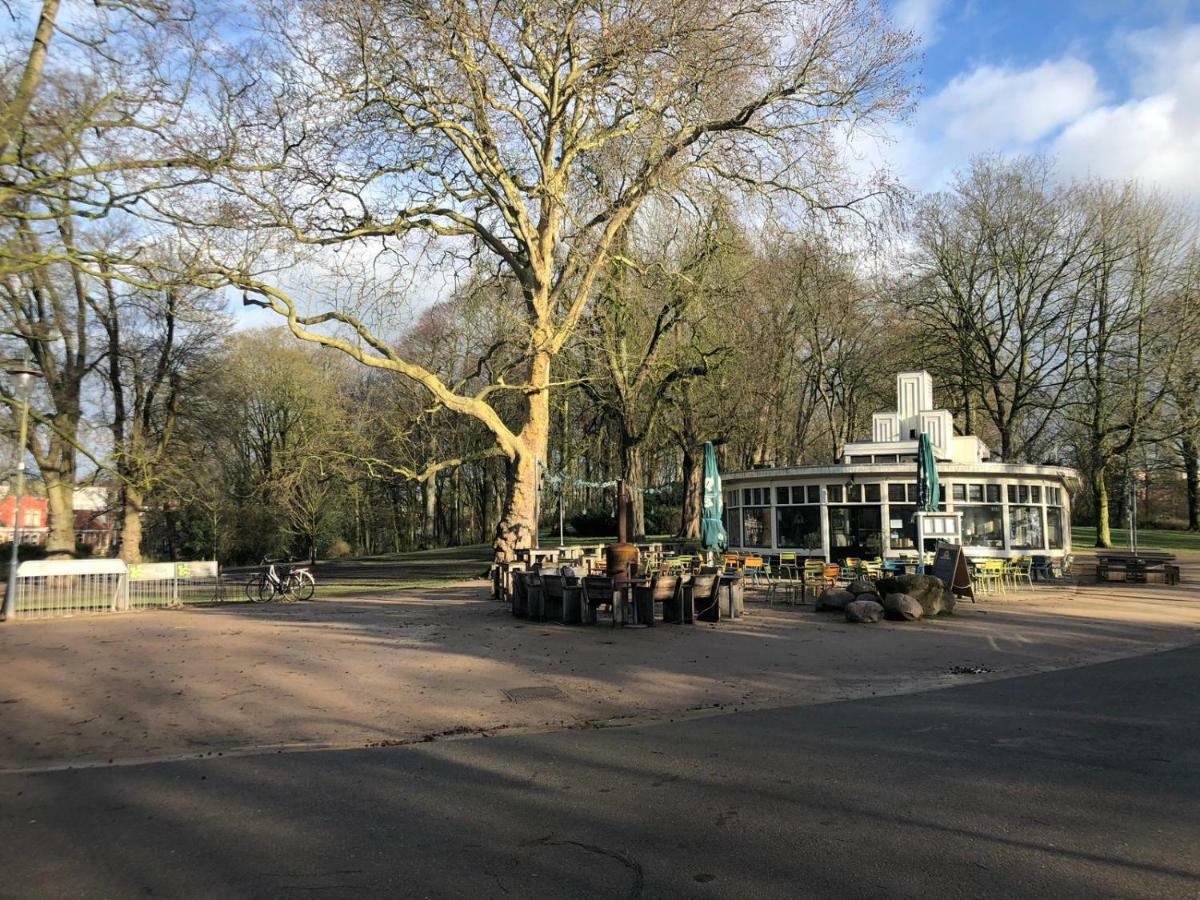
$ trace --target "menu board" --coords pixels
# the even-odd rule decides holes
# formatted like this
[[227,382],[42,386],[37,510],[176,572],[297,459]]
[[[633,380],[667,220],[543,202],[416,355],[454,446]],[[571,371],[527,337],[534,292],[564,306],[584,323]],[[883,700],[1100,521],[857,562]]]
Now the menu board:
[[939,543],[937,547],[931,574],[940,579],[945,586],[946,596],[968,597],[975,603],[975,598],[969,570],[960,545]]

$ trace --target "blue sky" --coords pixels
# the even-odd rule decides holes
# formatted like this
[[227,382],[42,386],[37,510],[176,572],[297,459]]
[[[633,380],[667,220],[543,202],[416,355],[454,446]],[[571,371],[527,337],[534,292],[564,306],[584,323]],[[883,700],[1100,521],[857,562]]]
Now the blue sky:
[[923,37],[925,57],[921,78],[924,90],[912,121],[894,131],[895,143],[879,150],[910,187],[925,191],[943,186],[974,153],[1043,151],[1057,157],[1064,176],[1096,175],[1137,179],[1194,202],[1200,202],[1200,0],[891,0],[896,19]]

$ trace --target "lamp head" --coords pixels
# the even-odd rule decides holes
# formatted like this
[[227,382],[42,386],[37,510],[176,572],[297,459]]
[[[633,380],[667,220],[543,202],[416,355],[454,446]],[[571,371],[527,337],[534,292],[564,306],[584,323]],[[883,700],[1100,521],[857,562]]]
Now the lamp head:
[[23,402],[27,401],[37,380],[42,377],[42,372],[27,360],[12,363],[7,367],[6,371],[10,378],[14,394]]

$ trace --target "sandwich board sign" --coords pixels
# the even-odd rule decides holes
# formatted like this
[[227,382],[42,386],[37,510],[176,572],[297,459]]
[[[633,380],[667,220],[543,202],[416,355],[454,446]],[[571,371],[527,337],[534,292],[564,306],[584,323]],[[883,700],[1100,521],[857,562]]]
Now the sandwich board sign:
[[948,600],[951,596],[960,597],[969,597],[972,602],[976,602],[969,570],[963,552],[962,546],[958,544],[938,543],[931,574],[940,579],[945,587],[945,594]]

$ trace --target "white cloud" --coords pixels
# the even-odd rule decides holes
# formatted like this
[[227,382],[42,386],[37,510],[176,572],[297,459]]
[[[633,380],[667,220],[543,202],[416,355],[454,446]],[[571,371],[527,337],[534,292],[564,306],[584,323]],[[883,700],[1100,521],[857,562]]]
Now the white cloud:
[[1048,149],[1061,160],[1064,171],[1073,174],[1138,180],[1200,203],[1200,76],[1200,25],[1169,32],[1161,30],[1142,31],[1126,37],[1121,46],[1133,63],[1130,81],[1132,97],[1091,110],[1066,127]]
[[1070,57],[1022,70],[984,65],[954,79],[923,106],[920,117],[945,139],[958,146],[971,148],[996,147],[1037,141],[1094,107],[1100,99],[1096,73],[1087,63]]
[[926,45],[933,44],[938,34],[940,17],[947,0],[898,0],[893,9],[893,18],[897,25],[904,30],[910,30],[919,36]]
[[1102,91],[1097,69],[1086,60],[1071,55],[1024,68],[986,63],[963,71],[922,102],[909,129],[896,135],[897,143],[881,151],[908,185],[919,190],[944,188],[955,170],[963,168],[972,155],[990,152],[1006,154],[1045,152],[1057,158],[1063,175],[1135,179],[1200,204],[1200,24],[1183,28],[1146,30],[1114,36],[1111,55],[1122,65],[1111,74],[1123,76],[1119,98]]
[[1096,71],[1085,62],[1071,56],[1023,69],[1008,66],[980,65],[955,77],[921,104],[910,129],[900,135],[890,154],[900,175],[912,187],[925,190],[943,187],[955,169],[962,168],[973,155],[991,152],[1025,152],[1048,140],[1101,104],[1103,98]]

